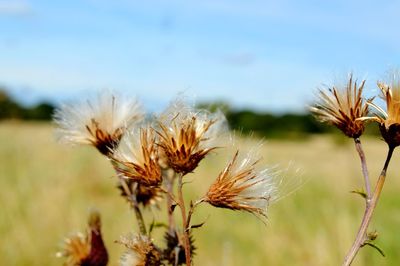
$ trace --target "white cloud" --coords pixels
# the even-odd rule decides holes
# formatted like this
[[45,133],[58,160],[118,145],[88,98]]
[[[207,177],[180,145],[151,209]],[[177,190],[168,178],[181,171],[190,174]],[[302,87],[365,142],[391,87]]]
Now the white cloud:
[[221,61],[225,64],[235,66],[246,66],[251,65],[256,62],[256,57],[253,53],[247,52],[237,52],[239,53],[229,54],[222,56]]
[[32,13],[32,6],[26,1],[14,1],[16,0],[10,1],[6,1],[2,0],[4,1],[0,1],[0,16],[23,16],[28,15]]

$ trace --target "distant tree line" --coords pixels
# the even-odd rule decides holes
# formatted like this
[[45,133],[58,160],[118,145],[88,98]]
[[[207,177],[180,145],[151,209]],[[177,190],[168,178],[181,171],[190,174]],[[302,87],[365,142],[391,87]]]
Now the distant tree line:
[[[237,110],[233,109],[230,105],[224,102],[214,102],[212,103],[206,103],[198,104],[199,108],[207,109],[212,112],[220,110],[225,114],[231,128],[244,134],[252,134],[263,137],[274,138],[302,138],[311,134],[330,133],[334,133],[338,130],[332,127],[319,123],[311,114],[298,114],[294,113],[278,114],[263,112],[257,112],[251,109]],[[43,102],[31,107],[27,107],[23,106],[11,97],[5,91],[0,89],[0,120],[38,120],[47,121],[51,120],[55,107],[52,103],[47,102]],[[378,134],[377,128],[371,128],[367,127],[367,133],[374,134]]]
[[27,120],[50,120],[52,116],[54,110],[54,106],[50,103],[43,102],[31,107],[25,107],[20,104],[7,94],[4,90],[0,90],[0,120],[10,119]]
[[[319,122],[309,113],[293,113],[277,114],[265,112],[259,112],[249,109],[236,110],[232,108],[226,102],[216,102],[212,103],[205,103],[199,104],[199,107],[206,109],[213,112],[220,110],[225,114],[231,128],[244,134],[254,134],[258,136],[272,138],[303,138],[311,135],[312,134],[331,133],[335,134],[340,133],[336,128]],[[379,129],[374,125],[368,125],[367,123],[366,134],[379,135]]]
[[199,107],[206,109],[213,112],[220,110],[225,114],[231,128],[244,134],[254,134],[258,136],[273,138],[300,138],[312,134],[332,132],[332,128],[316,121],[312,115],[308,114],[293,113],[277,114],[263,112],[259,112],[249,109],[236,110],[230,107],[229,104],[222,102],[216,102],[211,104],[205,103],[199,105]]

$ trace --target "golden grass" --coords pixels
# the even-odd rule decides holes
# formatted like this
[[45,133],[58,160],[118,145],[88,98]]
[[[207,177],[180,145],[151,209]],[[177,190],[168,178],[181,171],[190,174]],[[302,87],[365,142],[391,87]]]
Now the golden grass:
[[[194,232],[198,249],[194,261],[198,265],[339,265],[352,242],[362,215],[364,201],[359,197],[348,192],[362,186],[360,164],[351,140],[345,140],[339,145],[329,137],[314,137],[309,140],[300,142],[288,141],[267,141],[262,148],[265,163],[285,168],[292,164],[287,174],[299,168],[304,183],[296,192],[284,198],[270,208],[268,224],[264,224],[252,215],[214,208],[206,205],[200,207],[193,219],[195,223],[207,220],[206,225]],[[62,261],[54,256],[65,234],[84,229],[89,207],[96,207],[102,212],[105,240],[110,252],[110,265],[116,265],[123,248],[113,242],[121,235],[137,229],[133,214],[115,189],[116,180],[110,165],[97,151],[88,147],[67,147],[55,142],[51,126],[44,124],[8,122],[0,124],[0,208],[2,213],[0,217],[0,265],[61,265]],[[399,191],[400,187],[399,156],[397,150],[388,171],[388,178],[371,227],[379,232],[378,244],[386,253],[386,258],[382,258],[377,252],[367,247],[362,249],[353,265],[400,265],[399,248],[400,202]],[[196,173],[187,177],[193,183],[187,186],[189,195],[194,197],[203,195],[215,177],[229,158],[224,151],[220,156],[213,155],[201,163]],[[385,143],[379,140],[363,139],[365,146],[371,177],[375,180],[383,163],[386,151]],[[164,216],[158,210],[144,214],[148,222],[154,217],[161,220]],[[241,140],[240,144],[249,147],[257,144],[256,140]]]

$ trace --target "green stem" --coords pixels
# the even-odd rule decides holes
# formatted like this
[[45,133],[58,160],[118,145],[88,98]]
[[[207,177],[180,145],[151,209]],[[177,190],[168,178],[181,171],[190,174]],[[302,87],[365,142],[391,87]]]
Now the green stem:
[[183,230],[184,244],[185,251],[186,265],[189,266],[191,265],[191,254],[190,245],[189,232],[185,229],[188,227],[185,204],[183,196],[183,192],[182,190],[183,184],[182,179],[183,181],[183,176],[181,173],[178,178],[178,204],[181,210],[183,227],[182,225]]
[[167,195],[167,203],[168,225],[168,231],[170,235],[173,235],[175,230],[175,223],[172,206],[174,201],[173,195],[173,189],[175,176],[175,172],[174,172],[169,169],[170,171],[167,172],[165,178],[165,183]]
[[127,195],[132,208],[134,211],[138,225],[141,234],[143,235],[147,235],[147,233],[145,223],[138,203],[136,199],[136,194],[132,192],[130,188],[128,186],[123,177],[121,177],[117,172],[119,179],[120,183],[126,195]]

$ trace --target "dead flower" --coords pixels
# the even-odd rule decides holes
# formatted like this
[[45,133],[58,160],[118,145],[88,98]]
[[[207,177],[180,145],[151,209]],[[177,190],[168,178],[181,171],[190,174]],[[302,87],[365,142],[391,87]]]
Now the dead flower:
[[379,82],[378,85],[382,93],[381,97],[385,100],[386,104],[386,111],[374,103],[369,103],[377,112],[376,116],[370,117],[365,117],[364,120],[372,120],[378,122],[379,126],[382,136],[389,146],[395,147],[400,145],[400,81],[394,77],[390,85],[383,83]]
[[124,245],[127,249],[123,254],[120,259],[120,266],[157,266],[161,265],[161,256],[160,252],[153,243],[149,237],[141,235],[130,235],[126,237],[122,237],[117,242]]
[[108,261],[108,253],[105,247],[102,237],[100,229],[101,226],[100,215],[98,212],[93,210],[90,214],[89,219],[89,224],[88,233],[84,235],[80,233],[75,234],[64,240],[64,244],[63,251],[57,253],[56,255],[59,257],[66,257],[66,261],[63,265],[72,266],[103,266],[107,265]]
[[144,116],[140,106],[136,100],[129,100],[125,98],[118,97],[109,91],[102,91],[93,101],[89,100],[71,104],[65,104],[56,110],[54,117],[55,122],[58,126],[57,134],[62,142],[74,144],[85,144],[92,145],[98,149],[103,155],[109,155],[111,150],[117,146],[121,138],[128,126],[139,120]]
[[[353,138],[357,138],[361,136],[364,130],[364,121],[359,119],[366,116],[369,111],[368,105],[364,100],[362,96],[363,89],[366,81],[364,79],[358,87],[357,81],[353,81],[352,75],[350,75],[347,85],[343,88],[332,87],[327,90],[329,91],[319,90],[318,93],[318,99],[316,104],[310,108],[311,112],[315,115],[317,119],[323,122],[326,122],[337,127],[347,136]],[[372,99],[367,100],[371,101]]]
[[155,142],[155,137],[151,128],[147,126],[145,127],[136,128],[133,130],[128,132],[123,138],[118,148],[113,153],[111,157],[112,162],[117,172],[122,174],[126,178],[130,179],[145,186],[158,186],[162,181],[162,174],[161,169],[158,163],[158,147]]
[[208,153],[216,148],[216,141],[226,128],[226,120],[223,114],[219,112],[214,114],[204,111],[197,111],[192,108],[182,101],[177,100],[159,117],[159,130],[157,130],[159,137],[159,145],[162,149],[167,161],[168,165],[178,173],[185,174],[191,172],[197,167],[199,163]]
[[269,169],[259,170],[256,169],[256,165],[259,161],[255,152],[251,151],[246,157],[239,159],[239,152],[236,152],[232,160],[219,175],[216,180],[209,189],[204,200],[214,206],[234,210],[246,211],[256,215],[266,217],[266,210],[269,203],[276,200],[278,190],[274,174]]

